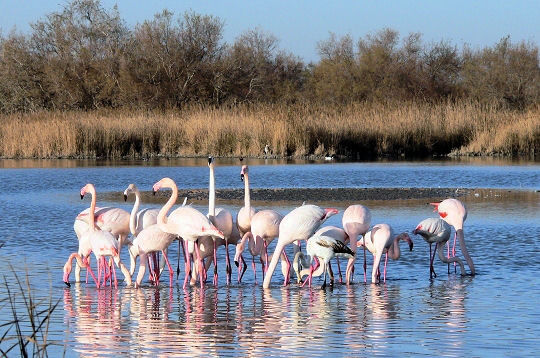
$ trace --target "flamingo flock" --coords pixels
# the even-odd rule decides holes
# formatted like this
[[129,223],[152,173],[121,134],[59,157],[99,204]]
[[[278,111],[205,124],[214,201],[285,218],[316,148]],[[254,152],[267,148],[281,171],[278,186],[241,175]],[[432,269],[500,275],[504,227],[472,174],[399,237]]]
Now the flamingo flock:
[[[409,250],[413,250],[413,241],[407,232],[396,234],[388,223],[371,225],[372,214],[369,208],[361,204],[350,204],[343,212],[342,227],[324,225],[329,218],[340,213],[336,208],[326,208],[304,203],[284,215],[272,209],[259,210],[251,205],[248,165],[241,165],[240,177],[244,184],[244,203],[235,216],[227,209],[216,207],[215,188],[214,158],[209,156],[209,194],[207,215],[185,203],[175,207],[178,196],[178,186],[173,179],[165,177],[155,182],[153,192],[169,190],[170,196],[160,209],[152,208],[141,209],[140,191],[135,184],[129,184],[124,193],[125,201],[134,194],[135,200],[131,213],[119,208],[98,207],[96,189],[92,183],[85,184],[80,191],[81,200],[88,194],[92,197],[90,207],[77,215],[74,221],[74,230],[78,239],[78,251],[70,254],[64,266],[63,282],[70,287],[69,277],[75,262],[75,280],[80,283],[80,269],[86,269],[86,283],[90,275],[98,288],[108,285],[118,287],[115,266],[122,271],[125,285],[140,288],[148,271],[149,283],[159,285],[162,271],[167,267],[169,274],[169,286],[173,286],[174,274],[168,256],[171,244],[176,241],[183,254],[185,274],[182,288],[199,284],[202,289],[207,283],[209,269],[213,264],[213,285],[218,285],[218,248],[224,246],[226,254],[225,272],[227,284],[231,284],[231,266],[229,256],[229,245],[235,246],[234,262],[238,268],[237,281],[240,285],[247,266],[243,254],[248,249],[255,281],[258,285],[256,257],[261,264],[262,288],[271,287],[273,274],[280,260],[284,286],[291,285],[292,272],[296,273],[296,284],[311,286],[312,278],[323,275],[323,289],[334,284],[334,275],[331,262],[335,257],[339,276],[339,282],[348,285],[354,283],[354,268],[359,246],[363,252],[363,279],[367,282],[367,250],[373,255],[371,284],[386,282],[388,258],[396,261],[401,257],[400,241],[407,242]],[[438,217],[431,217],[421,221],[410,233],[420,236],[430,245],[430,278],[436,277],[433,260],[436,252],[443,263],[455,263],[460,266],[462,276],[467,274],[464,263],[455,253],[457,241],[472,276],[476,273],[472,259],[467,249],[463,228],[468,210],[460,200],[451,198],[432,204]],[[127,246],[131,263],[129,271],[120,258],[121,248]],[[444,245],[449,245],[452,228],[455,232],[452,256],[443,254]],[[338,258],[347,258],[344,281]],[[92,252],[97,261],[97,276],[91,268]],[[294,255],[292,265],[287,253],[286,247],[291,247]],[[384,254],[384,269],[381,277],[380,264]],[[273,253],[269,254],[269,246],[276,241]],[[133,280],[138,260],[139,267],[135,280]],[[306,252],[301,251],[304,243]],[[435,252],[431,248],[435,243]]]

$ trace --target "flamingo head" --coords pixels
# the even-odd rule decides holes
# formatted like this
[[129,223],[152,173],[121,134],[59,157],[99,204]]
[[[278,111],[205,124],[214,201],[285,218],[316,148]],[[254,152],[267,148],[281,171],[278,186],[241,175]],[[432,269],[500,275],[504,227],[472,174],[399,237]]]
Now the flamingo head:
[[214,162],[214,157],[210,156],[208,158],[208,166],[211,167],[213,166]]
[[399,237],[400,239],[407,242],[409,247],[409,250],[412,251],[414,246],[413,242],[411,238],[408,234],[409,233],[404,232],[399,235]]
[[325,220],[326,220],[330,217],[337,214],[339,211],[337,209],[333,208],[325,208],[325,214],[322,219]]
[[83,187],[81,188],[80,193],[81,200],[83,199],[87,192],[93,195],[95,192],[94,186],[92,184],[88,183]]
[[247,165],[243,165],[241,169],[240,177],[243,182],[244,180],[245,175],[248,175],[248,167]]

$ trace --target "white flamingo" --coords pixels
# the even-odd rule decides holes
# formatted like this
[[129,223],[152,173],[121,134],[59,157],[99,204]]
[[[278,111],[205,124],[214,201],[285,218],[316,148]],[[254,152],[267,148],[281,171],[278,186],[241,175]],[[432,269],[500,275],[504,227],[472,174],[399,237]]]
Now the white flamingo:
[[324,209],[314,205],[303,205],[294,209],[283,217],[279,226],[279,235],[277,244],[275,250],[263,281],[263,288],[269,288],[273,273],[277,265],[279,259],[282,254],[284,255],[287,263],[287,274],[285,278],[284,285],[288,285],[290,278],[290,262],[284,251],[286,245],[290,244],[296,241],[306,240],[311,237],[322,224],[330,217],[338,213],[338,210],[334,208],[328,208]]
[[243,267],[239,267],[239,273],[238,282],[241,282],[242,277],[246,269],[246,265],[244,260],[242,254],[247,244],[252,257],[252,267],[254,272],[255,282],[256,279],[255,257],[259,255],[263,271],[263,278],[268,264],[268,256],[267,247],[275,238],[279,236],[279,228],[283,215],[276,211],[269,209],[261,210],[254,214],[251,220],[251,231],[246,232],[242,239],[237,245],[234,260],[237,268],[241,262]]
[[[423,220],[418,224],[413,232],[416,235],[421,235],[430,247],[430,278],[437,277],[437,276],[433,266],[435,254],[437,252],[441,261],[448,264],[454,262],[459,263],[462,275],[466,272],[462,261],[457,257],[446,257],[443,252],[444,245],[448,242],[451,234],[451,226],[441,218],[428,218]],[[435,249],[432,254],[432,244],[435,243]]]
[[475,269],[473,261],[468,252],[465,241],[463,228],[467,215],[467,210],[464,204],[457,199],[451,198],[448,198],[439,203],[431,203],[434,207],[434,211],[438,212],[439,216],[447,223],[454,227],[456,236],[459,242],[461,251],[468,265],[472,275],[475,276]]
[[[330,225],[328,226],[324,226],[317,230],[313,236],[328,236],[346,245],[349,240],[347,233],[342,229],[335,226]],[[302,282],[302,277],[310,273],[309,272],[310,262],[307,261],[302,251],[298,251],[295,255],[293,262],[293,267],[295,271],[297,276]],[[328,272],[330,276],[332,283],[334,279],[332,267],[330,261],[328,264]],[[338,268],[339,276],[339,282],[342,283],[342,276],[339,264],[339,255],[336,258]],[[319,270],[312,272],[312,276],[317,277],[323,273],[321,265]]]
[[135,242],[138,235],[143,229],[151,226],[157,224],[157,216],[159,212],[159,209],[152,208],[145,208],[139,211],[140,205],[140,192],[135,184],[130,183],[123,193],[125,202],[132,193],[135,197],[135,202],[130,214],[130,219],[129,224],[130,232],[133,238],[131,245],[128,246],[128,250],[130,255],[130,274],[133,275],[136,264],[136,260],[139,255]]
[[[131,285],[131,276],[120,258],[120,243],[110,231],[100,230],[95,224],[96,191],[93,184],[89,183],[80,190],[81,199],[83,199],[86,193],[89,193],[92,197],[91,205],[88,212],[88,218],[89,228],[81,236],[80,241],[84,243],[90,243],[91,251],[95,254],[98,264],[98,274],[97,278],[92,274],[98,288],[100,287],[100,279],[105,276],[105,268],[108,267],[105,261],[105,257],[112,257],[113,260],[123,273],[128,286]],[[64,281],[69,287],[69,271],[64,273]],[[117,288],[117,282],[113,265],[113,271],[115,286]],[[70,258],[77,258],[78,264],[80,256],[71,254]],[[91,252],[85,252],[86,256]],[[70,265],[66,263],[65,268]],[[84,265],[84,260],[80,260],[82,261]]]
[[[364,236],[369,229],[371,222],[371,213],[368,208],[360,204],[353,205],[350,205],[344,212],[342,219],[342,226],[349,237],[351,250],[356,253],[358,237],[360,235]],[[350,285],[354,272],[354,265],[356,258],[356,254],[354,257],[349,259],[346,272],[346,283]],[[364,262],[363,266],[364,272],[364,283],[367,279],[366,276],[367,266],[365,248],[364,249]]]
[[237,226],[240,233],[240,237],[244,237],[245,233],[251,231],[251,220],[252,216],[256,213],[256,209],[251,206],[250,196],[249,175],[249,169],[247,165],[242,165],[240,176],[242,181],[244,181],[244,206],[238,211],[236,221]]
[[[315,235],[307,240],[306,249],[307,254],[310,258],[310,260],[317,260],[316,266],[310,268],[308,281],[310,288],[314,271],[321,267],[324,275],[324,281],[321,287],[322,290],[326,287],[327,281],[328,268],[330,260],[335,257],[340,257],[349,258],[354,257],[355,253],[346,245],[342,242],[332,237],[323,235]],[[331,285],[333,285],[333,279],[331,279]]]
[[[216,228],[204,214],[197,210],[189,206],[182,206],[174,210],[167,216],[168,211],[172,208],[178,197],[178,189],[174,181],[169,178],[164,178],[153,185],[153,191],[156,192],[163,188],[168,188],[172,189],[172,194],[168,201],[160,210],[158,217],[158,222],[159,228],[165,232],[177,235],[183,239],[186,247],[186,256],[189,250],[188,242],[195,246],[196,260],[200,277],[201,289],[204,285],[203,270],[200,253],[197,241],[200,237],[209,236],[213,238],[217,238],[224,239],[223,233]],[[183,287],[186,288],[191,269],[190,259],[186,257],[186,275]]]
[[385,254],[384,270],[383,277],[384,283],[386,280],[386,271],[388,258],[394,260],[398,260],[401,254],[399,243],[400,240],[407,242],[409,246],[409,250],[413,250],[413,242],[407,233],[402,233],[398,235],[394,235],[392,228],[387,224],[377,224],[368,232],[364,236],[364,240],[358,242],[357,246],[365,246],[372,253],[374,258],[372,270],[372,283],[378,283],[380,280],[380,261],[383,254]]

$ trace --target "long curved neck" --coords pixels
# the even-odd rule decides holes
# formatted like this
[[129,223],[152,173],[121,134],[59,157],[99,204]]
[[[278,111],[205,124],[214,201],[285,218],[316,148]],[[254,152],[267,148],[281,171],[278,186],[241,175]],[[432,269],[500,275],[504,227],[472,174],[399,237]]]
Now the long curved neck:
[[[169,199],[160,210],[157,217],[157,223],[162,227],[166,228],[167,224],[166,217],[168,212],[176,202],[178,195],[178,189],[175,183],[171,180],[166,180],[162,182],[162,187],[169,188],[173,191]],[[163,231],[168,232],[167,230],[162,229]]]
[[244,205],[248,212],[251,210],[250,199],[249,177],[249,174],[246,172],[244,175],[245,194],[244,195]]
[[130,231],[132,235],[136,235],[137,223],[137,213],[139,209],[140,205],[140,194],[138,190],[134,191],[135,196],[135,200],[134,205],[131,212],[129,225]]
[[468,252],[465,242],[463,229],[456,229],[456,233],[460,246],[460,248],[465,259],[466,260],[470,270],[471,270],[471,275],[475,275],[475,269],[472,258],[471,257]]
[[96,229],[95,222],[95,218],[96,198],[96,194],[95,187],[92,185],[87,185],[86,190],[87,192],[91,194],[91,204],[89,212],[89,226],[90,230],[94,231]]
[[446,257],[443,251],[444,247],[444,243],[436,243],[436,248],[438,255],[440,259],[443,263],[450,263],[455,262],[459,264],[460,266],[462,276],[463,275],[465,274],[465,269],[462,261],[457,257],[449,257],[451,258]]
[[209,181],[209,208],[208,213],[210,217],[215,217],[215,176],[213,164],[208,167],[210,168]]

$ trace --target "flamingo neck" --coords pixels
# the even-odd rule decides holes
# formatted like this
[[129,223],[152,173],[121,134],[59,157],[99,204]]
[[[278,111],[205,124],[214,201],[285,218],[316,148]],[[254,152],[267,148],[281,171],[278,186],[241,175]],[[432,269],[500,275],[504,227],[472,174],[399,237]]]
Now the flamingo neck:
[[211,165],[210,167],[209,184],[209,209],[208,213],[210,217],[215,217],[215,176],[214,169]]
[[170,180],[168,180],[162,183],[162,187],[169,188],[173,191],[169,199],[160,210],[157,217],[157,222],[162,230],[166,232],[170,232],[166,229],[168,225],[166,218],[167,214],[172,207],[176,201],[178,196],[178,189],[175,183]]
[[87,185],[86,189],[89,194],[90,192],[91,196],[91,203],[89,213],[89,229],[93,231],[95,231],[96,228],[95,223],[95,218],[96,198],[96,194],[95,187],[92,185]]
[[135,196],[135,200],[134,205],[131,212],[130,219],[129,227],[132,235],[136,235],[136,233],[137,213],[140,206],[140,193],[137,191],[134,192]]
[[251,210],[250,201],[250,195],[249,180],[249,176],[246,172],[244,175],[245,194],[244,192],[244,205],[248,212]]

